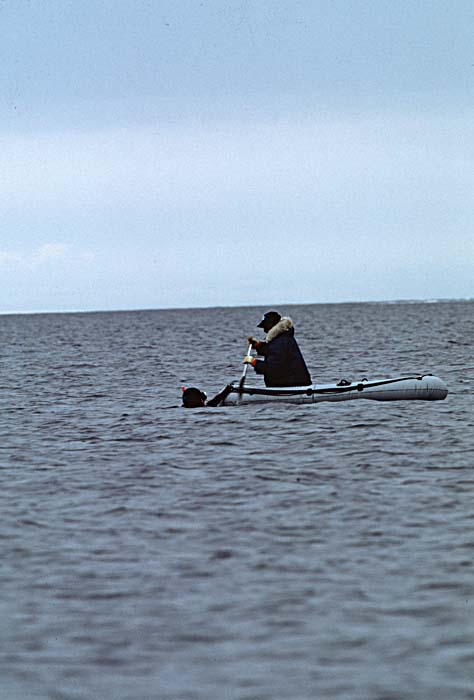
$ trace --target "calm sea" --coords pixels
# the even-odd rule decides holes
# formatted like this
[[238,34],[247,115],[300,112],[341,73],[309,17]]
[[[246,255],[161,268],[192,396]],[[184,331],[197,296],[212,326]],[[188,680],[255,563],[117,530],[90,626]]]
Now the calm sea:
[[0,498],[1,516],[0,539],[0,698],[7,700],[461,700],[474,699],[474,302],[316,305],[279,308],[293,318],[301,348],[315,382],[431,372],[446,380],[451,392],[445,402],[380,402],[358,401],[310,406],[272,405],[190,410],[180,408],[180,385],[196,385],[212,395],[230,380],[240,379],[246,335],[255,333],[264,308],[248,308],[9,316],[0,317]]

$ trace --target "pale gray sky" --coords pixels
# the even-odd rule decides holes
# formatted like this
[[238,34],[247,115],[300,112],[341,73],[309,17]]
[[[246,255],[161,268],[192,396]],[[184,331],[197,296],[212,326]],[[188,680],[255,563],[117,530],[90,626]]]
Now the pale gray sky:
[[218,0],[0,0],[0,311],[107,309],[456,297],[474,297],[474,2],[470,0],[296,0],[292,1]]

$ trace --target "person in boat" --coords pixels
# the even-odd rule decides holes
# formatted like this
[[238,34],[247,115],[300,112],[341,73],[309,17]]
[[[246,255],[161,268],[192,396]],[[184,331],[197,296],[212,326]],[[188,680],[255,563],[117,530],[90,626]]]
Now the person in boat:
[[312,384],[311,378],[300,349],[294,337],[294,326],[292,320],[287,317],[282,317],[277,311],[268,311],[257,327],[262,328],[266,334],[266,341],[260,341],[253,337],[248,338],[249,343],[263,359],[248,356],[244,358],[244,362],[252,365],[257,374],[263,375],[266,387],[308,386]]

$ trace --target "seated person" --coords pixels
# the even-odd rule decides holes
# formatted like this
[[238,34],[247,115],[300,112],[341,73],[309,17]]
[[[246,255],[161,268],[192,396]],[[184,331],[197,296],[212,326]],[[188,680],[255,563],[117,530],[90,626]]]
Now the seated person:
[[259,341],[252,337],[247,340],[263,359],[246,356],[244,363],[252,364],[257,374],[263,374],[266,387],[308,386],[312,384],[310,375],[298,345],[294,337],[294,326],[291,318],[283,317],[276,311],[268,311],[258,325],[266,334],[266,341]]

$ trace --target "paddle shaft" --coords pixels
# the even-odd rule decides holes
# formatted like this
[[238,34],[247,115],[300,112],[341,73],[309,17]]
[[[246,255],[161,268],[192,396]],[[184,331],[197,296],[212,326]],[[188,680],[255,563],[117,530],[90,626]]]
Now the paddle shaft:
[[[249,365],[246,363],[243,370],[241,378],[239,384],[239,391],[240,393],[243,389],[245,382],[247,370]],[[250,353],[252,348],[252,344],[249,344],[248,347],[246,355],[248,357],[250,357]]]

